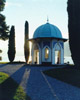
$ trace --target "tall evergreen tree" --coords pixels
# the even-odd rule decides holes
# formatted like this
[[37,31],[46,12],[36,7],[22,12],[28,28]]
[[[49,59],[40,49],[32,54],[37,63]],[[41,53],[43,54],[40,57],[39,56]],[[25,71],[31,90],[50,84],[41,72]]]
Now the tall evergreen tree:
[[0,53],[2,53],[2,50],[0,50]]
[[68,0],[68,9],[67,7],[68,13],[68,22],[69,36],[69,41],[71,53],[71,55],[75,65],[80,66],[80,43],[79,45],[80,41],[80,12],[79,14],[80,8],[80,0]]
[[[0,55],[0,60],[2,60],[2,57]],[[2,53],[2,50],[0,50],[0,53]]]
[[25,23],[25,35],[24,48],[24,53],[26,64],[28,62],[29,58],[29,40],[28,42],[29,36],[29,25],[27,21]]
[[5,4],[5,0],[0,0],[0,40],[1,39],[5,40],[8,39],[8,35],[9,31],[8,28],[9,28],[6,24],[5,20],[5,16],[1,14],[1,13],[4,9]]
[[9,40],[8,49],[8,57],[10,62],[14,62],[13,61],[15,57],[16,50],[15,49],[15,30],[14,26],[12,26],[10,32]]

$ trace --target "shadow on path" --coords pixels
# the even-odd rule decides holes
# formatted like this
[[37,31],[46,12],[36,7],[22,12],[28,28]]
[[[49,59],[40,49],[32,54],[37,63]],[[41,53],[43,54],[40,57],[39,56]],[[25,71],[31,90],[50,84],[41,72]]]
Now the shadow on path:
[[13,74],[10,76],[18,83],[20,83],[21,82],[26,69],[26,68],[27,67],[23,66],[20,68]]
[[[15,100],[13,98],[16,92],[16,89],[17,89],[21,81],[25,71],[25,67],[23,66],[12,75],[11,75],[11,77],[8,78],[8,79],[3,82],[2,84],[0,84],[0,100]],[[31,100],[30,97],[26,95],[26,99],[25,100]],[[13,80],[12,78],[15,78],[16,81]],[[16,81],[18,82],[16,83]],[[12,77],[12,78],[11,77]]]
[[9,64],[0,64],[0,68],[4,67]]
[[77,87],[80,88],[80,70],[79,70],[72,68],[58,68],[56,69],[52,69],[45,71],[44,70],[44,74],[45,74],[53,78],[57,78],[56,79],[69,84]]

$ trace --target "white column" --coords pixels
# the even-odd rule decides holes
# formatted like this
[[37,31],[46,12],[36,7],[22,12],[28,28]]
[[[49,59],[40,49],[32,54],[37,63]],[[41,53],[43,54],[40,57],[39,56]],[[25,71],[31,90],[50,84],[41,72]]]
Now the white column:
[[34,64],[34,47],[32,46],[31,54],[32,58],[32,64]]
[[42,54],[41,53],[41,49],[39,49],[39,64],[42,64],[41,60]]
[[61,64],[64,64],[64,50],[65,49],[61,48]]
[[55,64],[55,49],[53,47],[52,52],[52,64]]
[[42,62],[44,62],[44,57],[45,57],[43,45],[43,41],[42,44]]

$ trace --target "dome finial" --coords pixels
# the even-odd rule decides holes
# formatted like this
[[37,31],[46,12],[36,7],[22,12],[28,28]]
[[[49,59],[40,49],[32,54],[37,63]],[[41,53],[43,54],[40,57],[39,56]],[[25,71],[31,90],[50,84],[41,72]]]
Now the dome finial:
[[47,23],[49,23],[49,19],[47,15]]

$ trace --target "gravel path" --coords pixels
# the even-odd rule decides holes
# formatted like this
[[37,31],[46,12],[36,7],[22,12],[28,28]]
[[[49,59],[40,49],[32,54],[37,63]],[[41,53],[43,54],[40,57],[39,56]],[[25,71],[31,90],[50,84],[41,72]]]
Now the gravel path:
[[32,100],[80,100],[80,88],[75,87],[71,85],[58,80],[54,78],[52,78],[44,74],[43,75],[43,70],[47,70],[52,68],[54,67],[34,67],[26,66],[22,64],[0,64],[0,71],[3,72],[7,73],[8,74],[18,83],[22,86],[24,90],[31,99]]
[[30,76],[29,77],[26,90],[29,97],[31,97],[31,100],[57,100],[59,99],[56,99],[55,94],[53,94],[51,90],[43,76],[41,72],[38,68],[31,68]]

